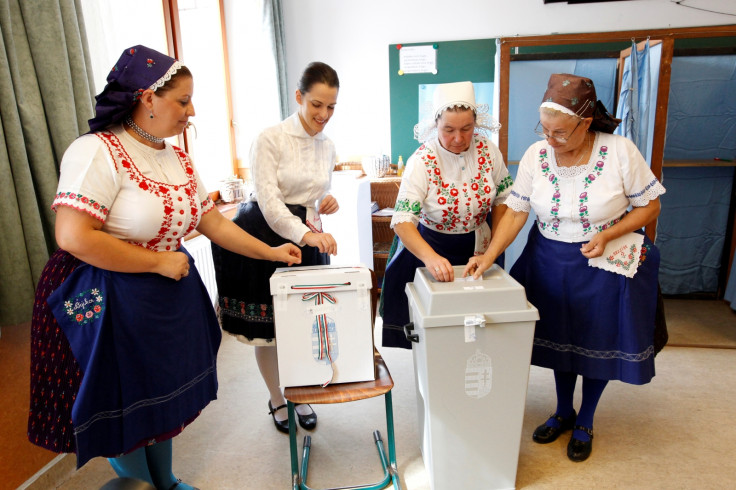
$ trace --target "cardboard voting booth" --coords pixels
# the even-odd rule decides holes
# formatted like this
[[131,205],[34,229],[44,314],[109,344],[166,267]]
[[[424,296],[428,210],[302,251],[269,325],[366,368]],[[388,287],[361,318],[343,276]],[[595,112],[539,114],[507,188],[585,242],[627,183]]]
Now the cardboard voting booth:
[[425,268],[418,268],[413,281],[406,286],[412,323],[407,328],[407,337],[412,339],[417,392],[418,416],[421,450],[432,490],[515,488],[515,482],[535,322],[539,318],[537,309],[527,302],[524,288],[496,264],[477,280],[461,278],[463,267],[455,267],[456,282],[437,282]]
[[281,387],[287,387],[375,380],[373,356],[373,328],[371,318],[371,294],[372,282],[370,270],[363,266],[307,266],[278,268],[269,280],[273,298],[276,340],[278,348],[278,367]]

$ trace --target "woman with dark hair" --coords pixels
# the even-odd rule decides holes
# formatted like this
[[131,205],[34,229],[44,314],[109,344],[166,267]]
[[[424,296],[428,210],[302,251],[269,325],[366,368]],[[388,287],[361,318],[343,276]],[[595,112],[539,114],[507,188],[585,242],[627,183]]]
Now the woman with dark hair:
[[[633,143],[624,137],[612,134],[619,122],[610,115],[597,97],[592,80],[571,74],[552,74],[540,106],[540,121],[535,131],[542,139],[530,147],[523,156],[511,195],[506,202],[509,209],[502,219],[485,254],[470,259],[463,273],[479,277],[517,236],[532,208],[538,217],[523,251],[510,273],[525,287],[528,300],[539,309],[540,317],[536,324],[531,364],[553,369],[557,396],[556,412],[533,432],[533,441],[542,444],[554,442],[564,431],[574,430],[566,450],[569,459],[578,462],[586,460],[592,452],[593,420],[598,402],[609,379],[637,385],[647,384],[654,375],[655,333],[657,307],[659,251],[641,229],[656,218],[660,209],[659,197],[665,190]],[[573,407],[573,395],[578,376],[582,377],[582,401],[578,414]]]
[[[333,114],[339,90],[339,79],[334,69],[324,63],[314,61],[304,70],[295,93],[298,108],[295,113],[277,125],[264,130],[253,143],[250,154],[250,165],[255,189],[249,200],[240,204],[234,222],[239,226],[272,246],[288,243],[296,244],[301,248],[302,265],[323,265],[329,263],[329,255],[338,253],[334,237],[322,230],[320,214],[332,214],[338,210],[338,202],[328,192],[336,159],[334,144],[322,133]],[[269,393],[268,410],[277,429],[285,433],[289,432],[286,404],[279,382],[272,299],[269,280],[277,265],[261,260],[249,259],[229,252],[214,243],[212,248],[218,287],[219,318],[223,329],[245,343],[255,346],[256,361]],[[314,429],[318,417],[309,405],[297,405],[296,410],[299,422],[304,429]]]
[[29,441],[56,452],[76,452],[78,468],[95,456],[106,456],[119,476],[147,481],[159,489],[191,489],[172,475],[172,438],[190,424],[217,394],[216,358],[221,336],[211,301],[192,259],[183,246],[183,237],[195,230],[232,251],[265,260],[299,263],[300,251],[290,243],[272,248],[237,228],[217,211],[188,155],[164,139],[181,133],[194,115],[192,74],[179,61],[141,45],[125,50],[108,76],[106,88],[97,96],[96,115],[89,123],[91,131],[72,142],[61,161],[59,184],[52,208],[57,212],[55,231],[59,247],[46,264],[36,291],[31,334],[31,400],[28,430]]

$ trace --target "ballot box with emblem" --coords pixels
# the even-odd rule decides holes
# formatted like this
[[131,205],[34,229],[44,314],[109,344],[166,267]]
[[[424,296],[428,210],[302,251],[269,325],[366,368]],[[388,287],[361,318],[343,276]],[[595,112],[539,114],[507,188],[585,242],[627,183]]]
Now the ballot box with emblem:
[[414,280],[406,285],[411,323],[405,327],[407,338],[413,342],[413,356],[417,390],[418,422],[422,454],[432,490],[479,488],[488,489],[515,488],[515,482],[535,322],[539,318],[537,309],[527,301],[524,288],[496,264],[478,279],[462,278],[463,267],[454,267],[455,282],[439,282],[424,268],[417,269]]

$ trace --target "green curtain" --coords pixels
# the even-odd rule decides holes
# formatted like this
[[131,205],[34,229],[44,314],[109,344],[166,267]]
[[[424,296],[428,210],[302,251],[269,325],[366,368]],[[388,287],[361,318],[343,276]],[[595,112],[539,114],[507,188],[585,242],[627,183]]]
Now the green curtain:
[[88,131],[87,120],[93,116],[93,82],[80,0],[0,0],[0,194],[0,274],[0,327],[30,321],[36,283],[49,256],[56,248],[54,237],[54,214],[50,207],[57,189],[60,160],[66,148],[79,135]]
[[264,0],[263,5],[263,27],[264,31],[270,40],[271,44],[279,88],[281,119],[285,119],[290,115],[289,106],[289,101],[286,80],[285,47],[283,17],[281,0]]

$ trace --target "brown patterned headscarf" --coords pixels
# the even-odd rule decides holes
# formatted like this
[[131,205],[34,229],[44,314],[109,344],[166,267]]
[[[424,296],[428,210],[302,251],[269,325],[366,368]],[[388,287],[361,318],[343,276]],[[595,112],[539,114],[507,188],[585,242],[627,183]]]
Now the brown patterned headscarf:
[[548,82],[548,86],[543,98],[541,106],[555,109],[567,114],[585,118],[592,117],[591,129],[612,134],[621,121],[610,114],[602,103],[597,98],[594,85],[591,79],[570,74],[552,74]]

